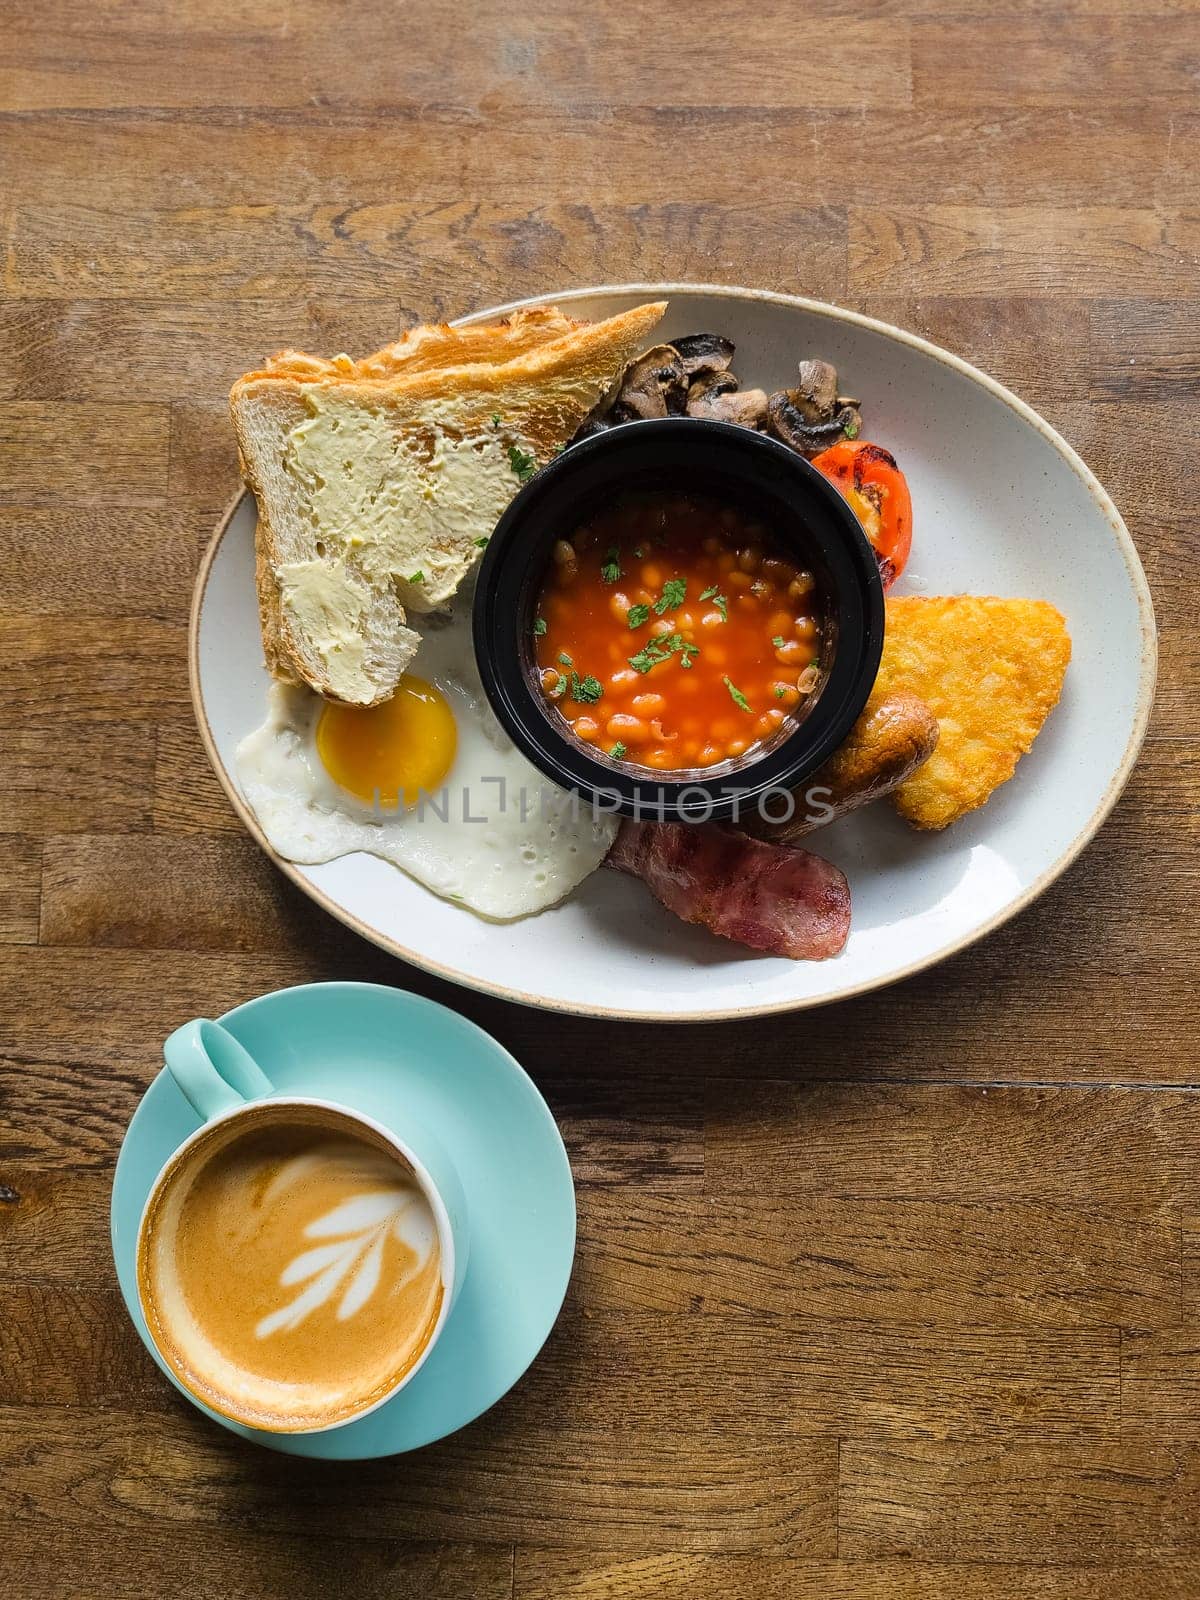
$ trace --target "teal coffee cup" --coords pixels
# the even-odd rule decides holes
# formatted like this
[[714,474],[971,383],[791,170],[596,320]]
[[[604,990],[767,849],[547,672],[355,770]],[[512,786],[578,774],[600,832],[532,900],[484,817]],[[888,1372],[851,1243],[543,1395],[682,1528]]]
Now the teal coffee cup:
[[384,1405],[416,1376],[438,1343],[464,1279],[468,1248],[466,1208],[459,1176],[438,1141],[416,1124],[392,1127],[331,1097],[280,1094],[245,1046],[217,1022],[198,1018],[175,1031],[163,1047],[167,1070],[203,1122],[167,1159],[154,1182],[141,1215],[136,1248],[137,1291],[145,1322],[158,1354],[186,1393],[227,1420],[273,1433],[317,1433],[344,1426]]

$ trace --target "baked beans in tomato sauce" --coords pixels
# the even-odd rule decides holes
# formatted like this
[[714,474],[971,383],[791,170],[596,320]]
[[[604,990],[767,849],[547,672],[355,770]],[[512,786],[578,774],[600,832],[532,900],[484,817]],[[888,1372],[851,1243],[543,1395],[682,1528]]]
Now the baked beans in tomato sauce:
[[556,545],[536,610],[534,642],[542,692],[576,737],[618,761],[657,770],[706,768],[745,755],[757,745],[772,741],[819,683],[819,620],[814,578],[778,547],[766,526],[746,510],[703,497],[665,491],[646,491],[621,498]]

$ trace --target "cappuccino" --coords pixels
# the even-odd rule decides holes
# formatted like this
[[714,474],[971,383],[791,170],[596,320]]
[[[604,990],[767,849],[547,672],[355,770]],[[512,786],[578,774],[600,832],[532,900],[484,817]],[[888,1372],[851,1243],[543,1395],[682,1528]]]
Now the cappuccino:
[[138,1246],[138,1284],[144,1316],[160,1353],[188,1391],[219,1413],[254,1428],[297,1433],[336,1425],[368,1409],[399,1385],[420,1358],[438,1326],[444,1292],[438,1225],[431,1201],[397,1150],[353,1118],[329,1108],[266,1102],[198,1137],[165,1172],[146,1212]]

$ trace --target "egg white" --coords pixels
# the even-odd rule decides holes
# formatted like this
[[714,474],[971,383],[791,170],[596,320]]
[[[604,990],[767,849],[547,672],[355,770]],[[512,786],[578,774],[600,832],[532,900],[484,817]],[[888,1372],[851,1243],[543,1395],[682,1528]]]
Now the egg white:
[[361,850],[391,862],[437,894],[490,919],[507,921],[533,914],[558,902],[601,864],[615,837],[617,822],[547,782],[515,748],[497,722],[486,699],[474,660],[468,606],[448,618],[429,618],[412,670],[442,691],[452,709],[457,729],[457,750],[451,768],[429,804],[394,811],[374,809],[337,785],[316,754],[315,732],[324,702],[307,688],[275,683],[269,688],[266,721],[238,745],[234,763],[240,787],[273,848],[287,860],[311,865]]

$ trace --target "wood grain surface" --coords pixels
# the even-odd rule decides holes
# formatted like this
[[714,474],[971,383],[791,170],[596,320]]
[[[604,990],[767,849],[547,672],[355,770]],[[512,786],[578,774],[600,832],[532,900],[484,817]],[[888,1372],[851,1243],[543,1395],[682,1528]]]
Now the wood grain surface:
[[[1195,463],[1200,446],[1200,11],[1195,0],[875,0],[662,7],[382,0],[8,0],[0,34],[0,981],[0,1590],[16,1599],[337,1596],[482,1600],[1194,1600],[1200,1586],[1200,998],[1196,944],[1200,779]],[[641,277],[741,282],[824,297],[909,326],[988,368],[1064,430],[1112,491],[1141,549],[1161,622],[1161,690],[1143,762],[1100,839],[1036,905],[980,946],[890,991],[788,1020],[651,1030],[536,1015],[446,987],[380,954],[311,907],[245,837],[207,768],[191,720],[185,669],[187,603],[199,553],[237,479],[224,395],[233,376],[282,343],[361,352],[417,320],[566,286]],[[285,983],[360,977],[434,994],[487,1026],[531,1069],[560,1120],[579,1184],[580,1252],[567,1304],[543,1356],[514,1392],[464,1432],[407,1459],[351,1467],[292,1460],[251,1449],[191,1411],[159,1377],[125,1319],[108,1256],[107,1201],[120,1139],[174,1025]]]

